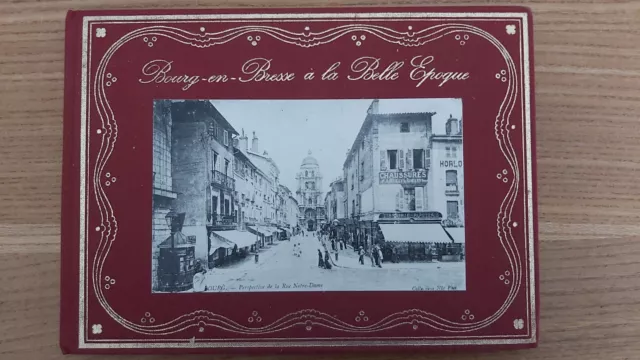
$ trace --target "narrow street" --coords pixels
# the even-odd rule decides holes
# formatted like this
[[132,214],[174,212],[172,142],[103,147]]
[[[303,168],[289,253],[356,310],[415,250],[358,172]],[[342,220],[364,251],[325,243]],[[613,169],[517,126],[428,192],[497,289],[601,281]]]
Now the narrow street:
[[[401,263],[397,264],[384,263],[382,268],[372,267],[370,259],[366,257],[364,266],[358,263],[357,255],[351,248],[340,251],[337,263],[332,252],[334,266],[330,270],[318,268],[318,249],[324,250],[319,240],[310,233],[305,236],[294,236],[291,240],[278,241],[261,253],[257,264],[252,257],[229,268],[209,270],[206,276],[207,291],[218,292],[261,292],[284,291],[406,291],[465,290],[465,279],[464,262]],[[298,248],[299,243],[299,256],[295,256],[294,247]]]

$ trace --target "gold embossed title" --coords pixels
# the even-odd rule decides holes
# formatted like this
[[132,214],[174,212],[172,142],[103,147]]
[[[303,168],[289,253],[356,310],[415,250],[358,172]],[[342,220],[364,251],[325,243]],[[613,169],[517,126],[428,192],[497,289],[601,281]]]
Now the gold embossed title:
[[141,84],[170,84],[179,85],[184,92],[198,84],[220,84],[235,81],[245,83],[271,82],[276,83],[292,82],[301,76],[306,81],[313,81],[317,79],[324,81],[334,81],[344,77],[351,81],[394,81],[399,79],[403,71],[408,68],[408,78],[416,82],[416,87],[420,87],[429,82],[441,87],[451,81],[464,81],[470,78],[469,72],[462,72],[440,71],[432,65],[435,60],[434,56],[417,55],[408,62],[404,61],[393,61],[387,64],[383,64],[381,59],[367,56],[356,59],[344,70],[341,62],[336,62],[321,72],[317,72],[312,69],[301,75],[291,72],[272,72],[273,59],[256,58],[245,61],[240,70],[240,75],[219,74],[201,75],[183,73],[179,74],[175,73],[173,61],[161,59],[152,60],[144,65],[141,70],[142,74],[138,80]]

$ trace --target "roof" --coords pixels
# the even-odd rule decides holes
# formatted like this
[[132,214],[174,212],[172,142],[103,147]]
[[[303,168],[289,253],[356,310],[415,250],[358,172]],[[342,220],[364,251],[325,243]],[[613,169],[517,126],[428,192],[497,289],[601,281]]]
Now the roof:
[[347,167],[347,165],[351,159],[354,153],[358,148],[358,146],[363,139],[366,134],[369,130],[375,120],[382,120],[389,119],[395,117],[402,117],[406,119],[408,117],[422,117],[427,116],[431,117],[437,113],[434,112],[409,112],[405,113],[369,113],[367,114],[358,134],[355,139],[343,164],[343,168]]
[[204,121],[209,117],[214,120],[221,126],[232,134],[236,135],[240,134],[235,129],[210,101],[196,100],[181,100],[179,101],[173,101],[171,109],[172,113],[172,120],[175,122],[195,122]]
[[195,242],[190,242],[188,237],[178,230],[174,235],[171,235],[165,239],[162,243],[158,245],[161,248],[172,248],[172,236],[176,237],[174,238],[173,246],[177,248],[184,247],[190,247],[195,246]]
[[269,167],[272,166],[275,168],[276,173],[276,177],[279,177],[280,170],[274,161],[269,157],[247,150],[247,154],[253,162],[253,164],[265,174],[271,173]]
[[379,224],[386,242],[397,242],[420,243],[450,243],[451,239],[441,224],[429,223],[404,223],[400,224]]
[[316,158],[311,155],[312,153],[310,149],[308,152],[308,156],[303,159],[301,167],[302,166],[319,166],[319,164]]

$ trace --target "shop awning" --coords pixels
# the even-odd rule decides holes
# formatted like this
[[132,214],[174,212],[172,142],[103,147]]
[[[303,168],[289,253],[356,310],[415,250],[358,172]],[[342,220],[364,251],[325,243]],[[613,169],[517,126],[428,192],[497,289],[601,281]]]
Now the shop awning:
[[236,245],[240,248],[249,247],[255,244],[257,240],[256,235],[246,231],[230,230],[224,231],[216,231],[213,233]]
[[459,228],[445,228],[445,229],[453,239],[455,244],[456,243],[465,244],[465,229],[466,228],[463,227]]
[[276,227],[270,227],[269,229],[271,232],[273,236],[273,234],[277,234],[282,230],[280,230]]
[[440,224],[379,224],[386,242],[391,242],[425,243],[450,243],[451,240],[444,229]]
[[271,234],[267,234],[265,228],[254,226],[248,226],[247,228],[261,235],[269,235]]
[[210,235],[210,255],[220,248],[230,249],[234,247],[236,245],[235,244],[231,242],[217,237],[212,235],[211,237]]

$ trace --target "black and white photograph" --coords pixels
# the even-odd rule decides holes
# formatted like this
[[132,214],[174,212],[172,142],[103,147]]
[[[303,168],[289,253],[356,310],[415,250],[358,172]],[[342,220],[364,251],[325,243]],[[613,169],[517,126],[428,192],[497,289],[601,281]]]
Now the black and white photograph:
[[374,291],[462,291],[466,290],[465,269],[464,180],[462,99],[452,98],[418,99],[282,100],[155,100],[153,104],[153,185],[151,269],[152,293],[222,292]]

